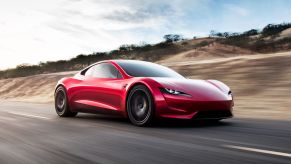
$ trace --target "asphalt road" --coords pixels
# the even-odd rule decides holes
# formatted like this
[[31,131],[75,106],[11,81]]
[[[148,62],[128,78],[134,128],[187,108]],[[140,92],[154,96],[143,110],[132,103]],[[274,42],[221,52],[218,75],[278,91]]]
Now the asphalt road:
[[204,122],[164,121],[158,124],[154,127],[146,128],[136,127],[132,125],[125,119],[99,115],[80,114],[75,118],[59,118],[55,113],[53,105],[43,104],[14,103],[0,102],[0,163],[27,163],[31,164],[38,163],[77,163],[81,164],[100,163],[132,163],[136,164],[145,163],[163,163],[167,164],[172,163],[229,163],[233,164],[244,163],[291,163],[291,122],[283,121],[244,119],[234,118],[215,124],[209,124]]

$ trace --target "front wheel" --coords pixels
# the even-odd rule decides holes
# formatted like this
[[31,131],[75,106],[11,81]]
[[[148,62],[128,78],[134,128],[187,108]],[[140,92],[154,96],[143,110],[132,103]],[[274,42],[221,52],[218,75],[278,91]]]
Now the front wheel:
[[68,100],[66,90],[63,86],[59,86],[56,90],[55,95],[55,105],[56,113],[61,117],[73,117],[77,115],[77,112],[74,112],[70,111],[68,103]]
[[152,124],[153,123],[154,115],[154,108],[153,99],[151,94],[149,90],[146,86],[142,85],[136,85],[130,92],[127,101],[127,110],[128,116],[130,120],[134,125],[141,126],[148,126]]

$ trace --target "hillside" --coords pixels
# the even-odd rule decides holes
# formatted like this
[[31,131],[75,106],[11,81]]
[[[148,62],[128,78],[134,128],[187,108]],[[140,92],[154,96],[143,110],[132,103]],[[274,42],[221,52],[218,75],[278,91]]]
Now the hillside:
[[175,62],[180,61],[193,61],[209,59],[221,58],[225,58],[239,56],[245,55],[256,54],[253,51],[235,46],[223,44],[215,42],[214,42],[210,44],[209,45],[197,48],[182,52],[172,56],[156,61],[159,63]]
[[268,25],[261,31],[255,30],[251,30],[241,33],[212,33],[210,37],[175,41],[168,40],[154,45],[126,45],[122,46],[117,50],[105,53],[96,53],[88,55],[80,55],[68,61],[61,61],[41,63],[40,65],[21,65],[14,69],[0,71],[0,101],[17,101],[28,102],[49,103],[53,102],[54,87],[60,78],[73,75],[78,70],[90,64],[100,60],[121,58],[122,59],[134,59],[152,61],[170,67],[185,76],[192,79],[216,79],[224,82],[231,87],[235,97],[235,115],[241,117],[246,117],[286,119],[291,119],[291,110],[289,109],[291,105],[291,69],[290,65],[291,61],[291,31],[290,24],[281,24],[277,25]]
[[[234,55],[233,57],[198,60],[194,61],[188,61],[186,57],[184,60],[168,62],[162,64],[170,67],[182,74],[192,79],[216,79],[224,82],[231,87],[235,98],[235,113],[238,117],[278,119],[291,119],[291,112],[290,108],[291,104],[291,86],[291,69],[290,65],[291,61],[291,52],[284,52],[284,53],[240,55]],[[63,77],[72,75],[76,72],[64,72],[62,73],[44,74],[26,77],[5,79],[0,80],[0,100],[5,101],[15,101],[30,102],[49,103],[53,102],[54,87],[55,87],[57,80]]]
[[144,43],[140,45],[123,45],[118,49],[107,52],[98,52],[87,55],[81,54],[69,60],[42,62],[38,65],[32,65],[22,64],[13,69],[4,70],[0,71],[0,79],[12,78],[17,77],[22,77],[39,74],[48,73],[79,70],[91,64],[101,60],[112,59],[133,59],[150,61],[155,62],[167,62],[178,61],[186,59],[191,61],[218,58],[224,58],[244,55],[249,54],[261,54],[282,52],[291,50],[291,24],[281,23],[283,24],[269,24],[260,31],[254,29],[240,33],[220,32],[213,32],[207,37],[203,38],[183,39],[182,36],[172,34],[164,36],[165,41],[152,45]]

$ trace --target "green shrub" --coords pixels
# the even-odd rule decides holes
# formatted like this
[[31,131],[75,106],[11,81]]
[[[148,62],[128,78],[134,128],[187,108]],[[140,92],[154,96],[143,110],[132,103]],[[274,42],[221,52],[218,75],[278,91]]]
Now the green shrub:
[[280,24],[269,24],[263,28],[262,32],[261,33],[264,37],[268,36],[277,35],[281,32],[286,29],[291,28],[291,23],[284,23]]

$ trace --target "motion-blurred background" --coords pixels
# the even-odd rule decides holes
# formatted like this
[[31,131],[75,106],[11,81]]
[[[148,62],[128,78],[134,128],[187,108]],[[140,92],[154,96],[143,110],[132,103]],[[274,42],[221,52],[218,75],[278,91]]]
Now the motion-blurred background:
[[[11,0],[0,0],[0,164],[13,163],[43,164],[48,163],[165,163],[284,163],[289,164],[291,155],[291,21],[291,0],[156,0]],[[235,99],[234,117],[215,124],[208,124],[204,122],[161,121],[153,128],[142,128],[133,126],[124,119],[101,115],[78,114],[76,118],[59,118],[54,111],[53,98],[55,85],[60,78],[73,75],[79,70],[95,62],[108,59],[133,59],[155,62],[170,67],[186,77],[193,79],[217,79],[231,87]]]
[[232,88],[235,98],[235,114],[239,117],[253,117],[283,119],[291,119],[291,91],[291,23],[290,1],[279,0],[275,1],[250,1],[246,0],[242,1],[176,0],[170,2],[162,0],[156,1],[138,1],[122,0],[118,1],[86,0],[69,0],[53,1],[31,0],[25,1],[9,0],[0,2],[0,57],[0,100],[7,100],[49,103],[53,101],[53,91],[57,80],[65,76],[70,76],[79,70],[97,61],[108,59],[135,59],[156,62],[171,67],[183,75],[191,78],[216,79],[224,82]]

